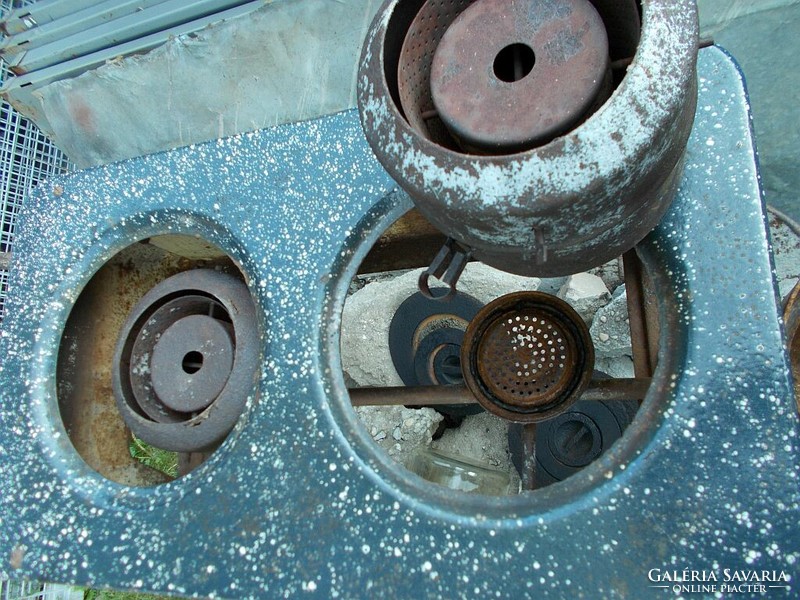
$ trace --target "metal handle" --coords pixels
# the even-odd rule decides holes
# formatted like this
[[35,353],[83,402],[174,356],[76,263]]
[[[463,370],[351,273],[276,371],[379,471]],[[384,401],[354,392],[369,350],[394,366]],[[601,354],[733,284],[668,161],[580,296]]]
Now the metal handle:
[[[425,297],[435,300],[449,300],[455,295],[457,282],[470,259],[472,254],[472,250],[461,245],[449,236],[431,264],[419,277],[418,286],[420,291]],[[431,275],[447,285],[449,289],[447,293],[441,296],[434,296],[431,292],[429,285],[429,279]]]

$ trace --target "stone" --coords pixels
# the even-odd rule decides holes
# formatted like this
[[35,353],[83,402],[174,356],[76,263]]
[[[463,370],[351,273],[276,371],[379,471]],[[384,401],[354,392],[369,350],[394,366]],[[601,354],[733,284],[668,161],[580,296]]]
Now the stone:
[[417,448],[428,446],[443,417],[432,408],[411,409],[400,406],[379,407],[367,406],[354,409],[367,431],[378,431],[377,435],[372,435],[373,440],[391,457],[402,464]]
[[598,310],[590,328],[590,333],[595,346],[596,359],[615,358],[632,355],[629,320],[628,319],[627,300],[623,284],[616,289],[610,302]]
[[595,361],[595,370],[603,373],[612,378],[634,378],[634,363],[630,356],[625,355],[614,358],[600,358]]
[[622,258],[620,257],[615,259],[597,267],[588,270],[587,272],[600,277],[603,281],[609,290],[615,289],[624,283],[624,276],[622,266]]
[[586,323],[590,324],[598,310],[607,304],[611,299],[611,295],[605,283],[599,276],[588,273],[579,273],[570,276],[559,291],[558,297],[569,303],[580,315]]

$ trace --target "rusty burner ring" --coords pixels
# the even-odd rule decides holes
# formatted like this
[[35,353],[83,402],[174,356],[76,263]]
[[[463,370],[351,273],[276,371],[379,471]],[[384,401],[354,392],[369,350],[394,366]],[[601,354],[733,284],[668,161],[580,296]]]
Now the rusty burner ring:
[[510,421],[527,423],[543,421],[563,413],[578,399],[590,382],[594,365],[594,350],[588,328],[572,307],[557,297],[539,292],[519,292],[500,297],[484,307],[471,322],[464,337],[461,353],[465,382],[480,404],[489,411]]
[[114,357],[112,385],[118,408],[126,424],[137,437],[159,448],[181,452],[209,450],[221,442],[236,423],[254,386],[258,369],[258,337],[254,303],[245,284],[233,276],[211,270],[199,269],[178,274],[156,285],[134,307],[120,332]]

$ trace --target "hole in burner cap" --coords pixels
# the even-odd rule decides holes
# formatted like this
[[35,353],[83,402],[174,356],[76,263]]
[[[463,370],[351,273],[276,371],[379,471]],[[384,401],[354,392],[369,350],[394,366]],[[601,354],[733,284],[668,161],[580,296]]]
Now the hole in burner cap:
[[203,364],[203,356],[200,352],[192,351],[185,355],[182,361],[182,368],[185,373],[190,374],[194,374],[202,368]]
[[535,53],[528,45],[520,43],[516,43],[507,46],[500,51],[495,58],[493,65],[494,73],[498,79],[505,82],[512,83],[519,81],[527,76],[532,70],[536,61]]

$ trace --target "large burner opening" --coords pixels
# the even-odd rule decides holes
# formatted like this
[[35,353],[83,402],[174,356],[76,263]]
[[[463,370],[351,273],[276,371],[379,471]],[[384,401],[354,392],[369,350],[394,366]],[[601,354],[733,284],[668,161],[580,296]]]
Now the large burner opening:
[[71,443],[84,461],[104,477],[125,485],[148,486],[170,481],[201,465],[224,441],[243,413],[247,398],[253,393],[258,369],[258,325],[253,301],[240,268],[222,249],[199,238],[186,235],[162,235],[126,247],[99,269],[81,292],[67,320],[60,344],[57,371],[57,391],[60,413]]
[[[626,433],[648,391],[655,367],[660,330],[652,282],[634,252],[587,272],[548,280],[505,273],[476,261],[468,263],[458,282],[458,293],[449,301],[425,298],[418,290],[419,275],[436,253],[444,238],[413,209],[387,228],[366,256],[352,282],[343,308],[340,347],[344,377],[358,422],[377,449],[426,484],[443,487],[455,493],[501,496],[527,494],[572,477],[601,457]],[[433,296],[444,296],[445,290],[433,286]]]

